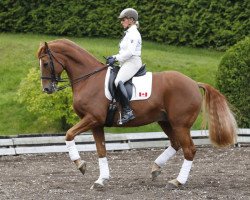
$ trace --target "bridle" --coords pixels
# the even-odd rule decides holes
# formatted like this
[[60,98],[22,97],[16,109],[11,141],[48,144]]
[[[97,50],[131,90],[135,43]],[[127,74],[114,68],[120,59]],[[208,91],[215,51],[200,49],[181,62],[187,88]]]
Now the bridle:
[[49,49],[48,45],[45,41],[46,52],[40,56],[39,55],[39,59],[40,59],[47,55],[49,58],[50,76],[51,77],[43,76],[39,77],[43,80],[51,80],[52,87],[54,91],[59,91],[64,89],[68,87],[72,87],[75,84],[87,79],[93,75],[108,68],[110,66],[105,66],[87,74],[82,76],[75,79],[69,83],[63,86],[57,87],[57,83],[60,82],[67,82],[70,80],[61,79],[61,77],[60,76],[56,76],[55,70],[55,66],[53,60],[53,59],[58,63],[59,63],[61,67],[65,70],[66,70],[66,67],[53,55],[53,51]]

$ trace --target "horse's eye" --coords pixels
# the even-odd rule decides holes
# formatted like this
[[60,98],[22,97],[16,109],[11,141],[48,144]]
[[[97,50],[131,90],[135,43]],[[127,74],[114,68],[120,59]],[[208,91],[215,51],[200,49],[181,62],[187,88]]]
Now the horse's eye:
[[46,68],[48,67],[48,63],[47,62],[42,65]]

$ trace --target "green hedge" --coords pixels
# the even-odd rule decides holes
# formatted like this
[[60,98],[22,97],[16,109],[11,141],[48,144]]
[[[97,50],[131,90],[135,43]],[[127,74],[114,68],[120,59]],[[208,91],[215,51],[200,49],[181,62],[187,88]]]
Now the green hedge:
[[0,32],[29,32],[59,35],[76,36],[121,37],[122,30],[117,17],[120,11],[127,7],[133,7],[138,10],[140,19],[141,31],[143,38],[168,44],[181,45],[187,45],[197,47],[210,47],[224,50],[250,34],[250,5],[249,0],[243,0],[239,1],[231,0],[156,0],[129,0],[125,1],[117,0],[100,0],[96,1],[92,0],[29,0],[25,1],[21,0],[2,0],[0,3]]
[[242,41],[241,41],[229,49],[225,54],[222,59],[218,69],[217,82],[218,87],[227,97],[230,103],[234,106],[238,121],[240,127],[244,128],[250,128],[250,38],[248,37]]

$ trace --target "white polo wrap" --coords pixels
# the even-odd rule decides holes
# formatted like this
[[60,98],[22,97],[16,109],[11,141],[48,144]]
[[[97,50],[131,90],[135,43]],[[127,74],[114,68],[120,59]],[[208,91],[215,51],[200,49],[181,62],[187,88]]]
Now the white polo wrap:
[[184,160],[184,161],[181,169],[179,174],[177,178],[177,182],[178,180],[181,184],[185,184],[188,178],[192,165],[193,161],[189,161],[185,159]]
[[66,146],[68,150],[69,154],[71,160],[74,161],[80,159],[80,156],[75,144],[75,141],[73,140],[71,141],[64,141],[66,142]]
[[99,166],[100,174],[99,179],[109,179],[110,175],[108,164],[107,158],[105,157],[101,158],[99,158]]
[[169,159],[175,155],[176,154],[176,150],[171,146],[169,146],[155,161],[155,162],[158,166],[163,167]]

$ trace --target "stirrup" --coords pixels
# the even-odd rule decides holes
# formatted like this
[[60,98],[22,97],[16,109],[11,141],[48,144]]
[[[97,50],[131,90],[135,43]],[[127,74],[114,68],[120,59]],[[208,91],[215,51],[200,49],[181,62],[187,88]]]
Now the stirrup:
[[124,113],[123,113],[122,117],[120,112],[120,119],[118,121],[118,125],[120,125],[124,124],[133,119],[135,119],[135,117],[132,110],[128,111],[130,112]]

